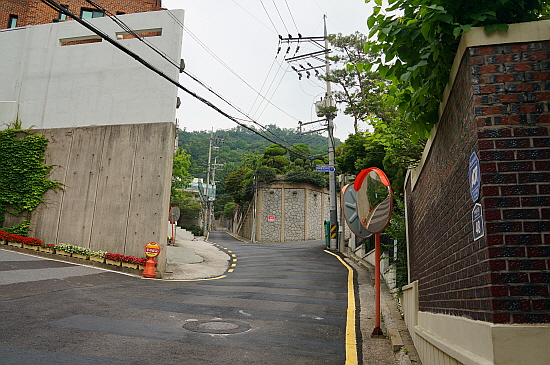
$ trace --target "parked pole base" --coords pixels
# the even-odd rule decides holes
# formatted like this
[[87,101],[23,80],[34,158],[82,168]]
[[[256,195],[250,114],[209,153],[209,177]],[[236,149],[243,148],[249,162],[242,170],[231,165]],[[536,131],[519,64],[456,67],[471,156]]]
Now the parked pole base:
[[149,258],[146,262],[145,268],[143,271],[142,275],[143,277],[152,278],[156,278],[156,274],[155,267],[157,263],[153,258]]
[[380,327],[375,327],[372,333],[371,337],[384,337],[384,336],[383,332]]

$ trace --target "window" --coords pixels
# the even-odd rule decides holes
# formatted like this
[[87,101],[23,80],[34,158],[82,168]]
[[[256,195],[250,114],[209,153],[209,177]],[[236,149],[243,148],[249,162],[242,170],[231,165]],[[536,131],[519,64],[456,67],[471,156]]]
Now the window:
[[80,15],[82,19],[89,19],[94,18],[103,17],[104,15],[103,11],[98,10],[94,9],[89,9],[83,8],[81,9],[81,13]]
[[[59,12],[59,16],[58,19],[61,20],[66,20],[67,18],[66,14],[65,14],[61,12]],[[60,6],[64,9],[67,10],[70,8],[68,7],[70,6],[61,4]]]
[[10,15],[9,17],[8,28],[13,28],[17,27],[18,17],[17,15]]

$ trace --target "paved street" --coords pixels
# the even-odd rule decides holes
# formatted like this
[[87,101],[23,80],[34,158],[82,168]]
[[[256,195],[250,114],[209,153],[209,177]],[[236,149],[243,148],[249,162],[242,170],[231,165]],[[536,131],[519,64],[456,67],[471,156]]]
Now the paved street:
[[323,252],[324,241],[244,244],[223,232],[213,232],[209,240],[224,247],[234,255],[233,266],[223,279],[194,281],[171,281],[149,280],[0,250],[0,363],[5,364],[294,364],[344,364],[348,269],[335,257]]

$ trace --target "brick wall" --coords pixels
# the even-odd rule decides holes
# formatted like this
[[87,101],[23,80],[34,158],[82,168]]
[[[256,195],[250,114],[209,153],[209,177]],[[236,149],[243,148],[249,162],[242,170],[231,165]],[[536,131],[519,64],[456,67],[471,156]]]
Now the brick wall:
[[[550,109],[550,41],[470,48],[464,56],[445,110],[440,120],[437,133],[421,174],[412,191],[410,179],[407,185],[411,281],[419,280],[419,310],[460,316],[495,323],[550,323],[550,165]],[[474,151],[479,155],[481,170],[481,203],[484,209],[485,236],[474,242],[472,232],[471,213],[474,203],[469,193],[468,174],[468,157]]]
[[[60,14],[39,0],[0,0],[0,29],[4,29],[8,27],[9,15],[18,15],[18,26],[33,25],[51,23],[54,19],[58,19]],[[125,13],[132,13],[161,10],[161,0],[126,0],[122,1],[110,0],[99,0],[95,2],[115,14],[118,12]],[[89,9],[95,9],[92,5],[84,0],[63,0],[58,3],[68,6],[68,10],[79,16],[82,8]]]

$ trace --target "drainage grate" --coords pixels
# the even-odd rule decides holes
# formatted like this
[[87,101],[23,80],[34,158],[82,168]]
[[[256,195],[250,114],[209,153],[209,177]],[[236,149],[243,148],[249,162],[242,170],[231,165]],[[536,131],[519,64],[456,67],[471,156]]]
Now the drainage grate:
[[190,331],[202,333],[219,334],[231,334],[243,332],[247,331],[251,328],[249,324],[242,322],[236,321],[214,320],[209,321],[195,321],[189,322],[183,325],[183,329],[184,328]]

